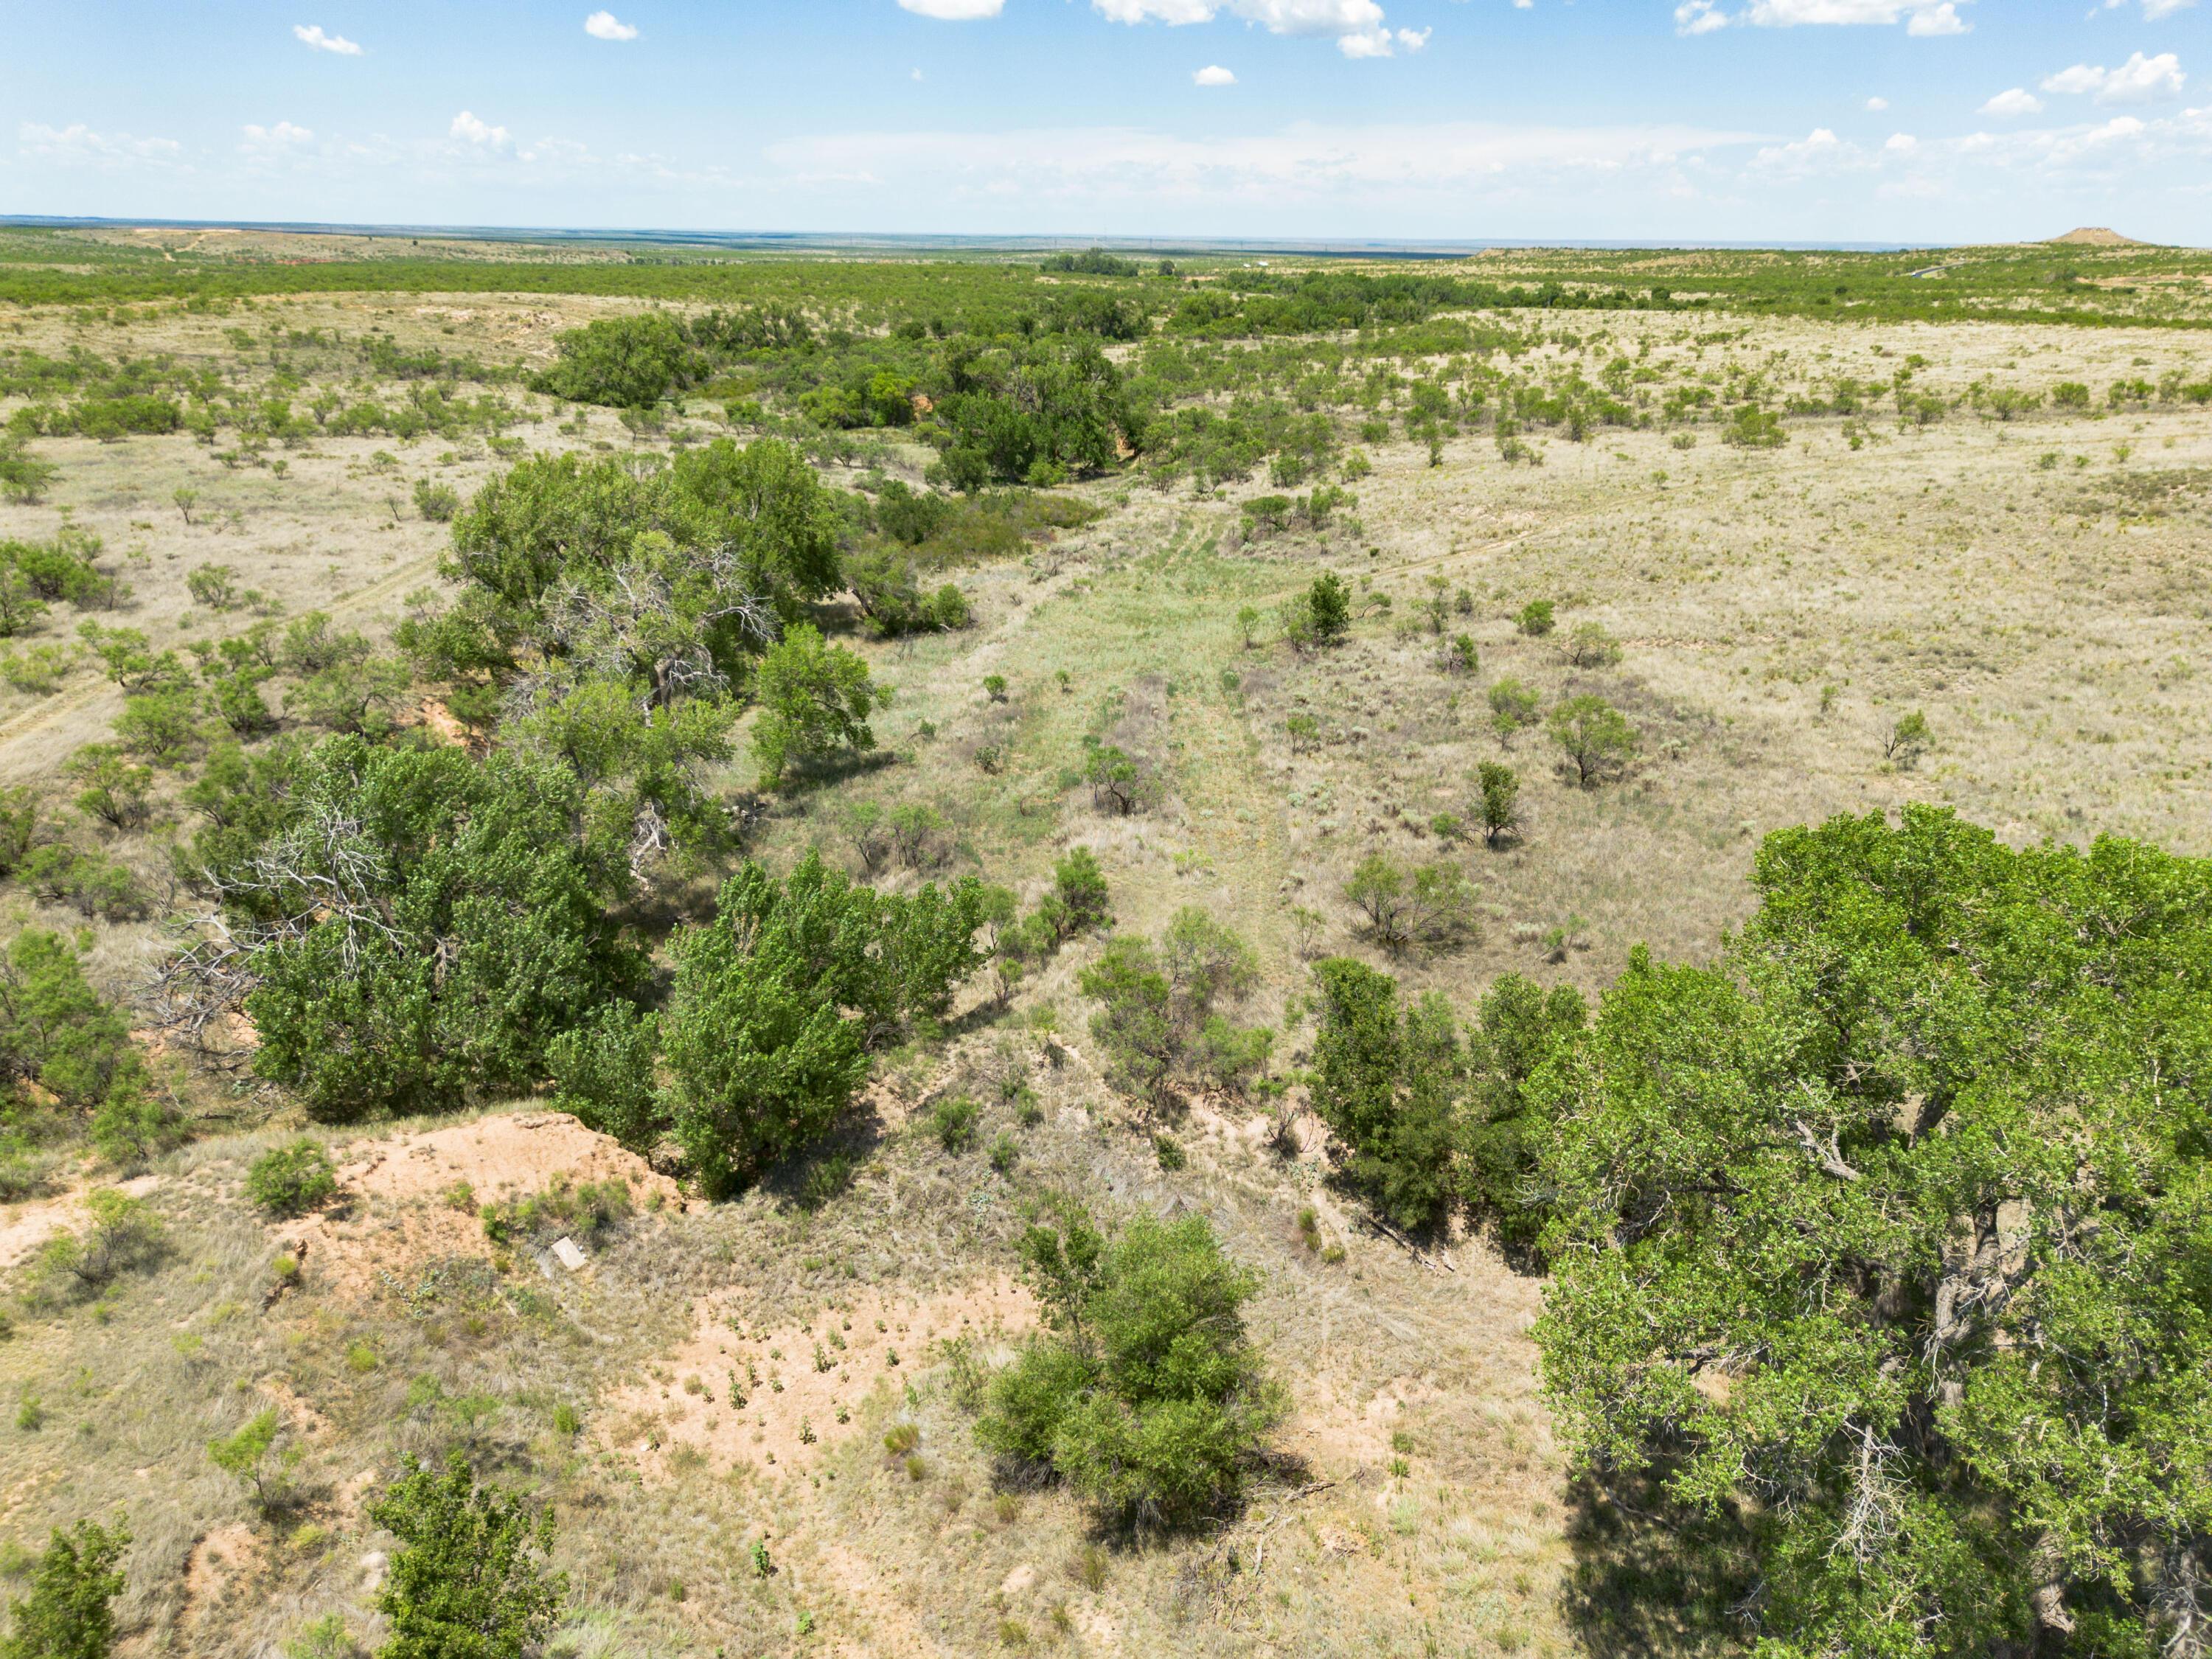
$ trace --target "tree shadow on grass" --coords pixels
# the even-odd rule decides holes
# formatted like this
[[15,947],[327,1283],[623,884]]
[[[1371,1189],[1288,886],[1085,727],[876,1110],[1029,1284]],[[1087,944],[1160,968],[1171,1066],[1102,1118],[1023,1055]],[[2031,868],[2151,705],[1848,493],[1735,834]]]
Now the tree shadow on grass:
[[1744,1651],[1752,1632],[1740,1609],[1758,1583],[1753,1541],[1738,1516],[1706,1516],[1674,1505],[1651,1478],[1618,1476],[1604,1486],[1586,1478],[1572,1487],[1567,1537],[1576,1561],[1562,1592],[1563,1611],[1583,1650],[1595,1659],[1697,1659]]
[[810,1212],[821,1207],[846,1191],[859,1171],[874,1154],[884,1139],[885,1130],[880,1116],[872,1110],[857,1108],[844,1114],[831,1133],[774,1165],[761,1177],[760,1188],[784,1203]]

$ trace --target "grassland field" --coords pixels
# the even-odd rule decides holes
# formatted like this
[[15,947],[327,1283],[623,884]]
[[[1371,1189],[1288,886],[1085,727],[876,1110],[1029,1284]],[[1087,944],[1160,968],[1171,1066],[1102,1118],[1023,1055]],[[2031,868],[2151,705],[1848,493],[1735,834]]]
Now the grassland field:
[[[1715,1607],[1636,1531],[1569,1483],[1539,1393],[1529,1330],[1541,1280],[1515,1270],[1486,1237],[1418,1250],[1366,1224],[1335,1188],[1314,1124],[1285,1159],[1265,1144],[1265,1111],[1226,1097],[1169,1124],[1188,1162],[1163,1169],[1152,1137],[1164,1126],[1106,1085],[1067,951],[1002,1010],[970,993],[940,1043],[884,1058],[841,1148],[857,1161],[852,1185],[825,1202],[802,1198],[803,1170],[708,1204],[532,1102],[484,1102],[482,1116],[312,1130],[345,1175],[344,1204],[314,1222],[268,1222],[239,1195],[246,1162],[301,1129],[297,1107],[243,1073],[179,1085],[198,1120],[182,1148],[131,1172],[57,1167],[48,1190],[0,1211],[0,1257],[26,1262],[88,1187],[126,1172],[160,1215],[167,1254],[90,1305],[16,1314],[0,1347],[0,1573],[23,1565],[49,1527],[117,1509],[130,1516],[125,1655],[264,1656],[332,1614],[372,1645],[383,1555],[363,1496],[405,1455],[455,1446],[551,1504],[571,1607],[555,1651],[596,1656],[982,1653],[1551,1656],[1724,1650]],[[1638,419],[1525,434],[1519,461],[1480,427],[1376,441],[1350,433],[1446,361],[1381,360],[1395,377],[1377,408],[1324,405],[1370,468],[1326,526],[1255,532],[1243,506],[1269,482],[1151,482],[1137,468],[1063,484],[1098,515],[1075,528],[949,568],[974,611],[973,626],[878,640],[842,599],[820,618],[895,689],[874,763],[767,798],[749,850],[781,866],[815,845],[848,860],[854,803],[928,804],[957,847],[945,866],[1012,884],[1025,899],[1070,848],[1093,849],[1125,931],[1156,932],[1180,906],[1197,905],[1253,943],[1263,968],[1245,1016],[1283,1033],[1278,1063],[1309,1057],[1307,962],[1331,951],[1386,959],[1365,937],[1344,885],[1364,857],[1454,860],[1476,884],[1480,935],[1462,949],[1389,960],[1407,984],[1468,1005],[1498,973],[1595,993],[1632,947],[1707,961],[1750,908],[1749,862],[1778,827],[1934,800],[2008,841],[2139,836],[2177,852],[2212,855],[2212,408],[2106,390],[2202,382],[2212,341],[2169,318],[2112,315],[2100,324],[1625,310],[1475,319],[1534,329],[1510,366],[1530,382],[1655,369]],[[1063,1494],[996,1489],[969,1425],[980,1381],[1035,1316],[1012,1243],[1024,1194],[1079,1194],[1103,1214],[1144,1207],[1211,1219],[1229,1250],[1262,1273],[1254,1333],[1294,1413],[1279,1436],[1281,1475],[1206,1537],[1130,1547],[1101,1539]],[[286,618],[319,611],[386,639],[411,596],[439,589],[447,527],[415,505],[419,480],[467,496],[520,453],[665,453],[728,421],[711,399],[684,401],[654,431],[525,390],[504,373],[459,388],[509,405],[497,435],[319,437],[227,456],[189,434],[34,441],[58,472],[36,502],[0,504],[0,538],[94,537],[130,595],[101,623],[143,629],[156,650],[234,633],[249,619],[195,602],[187,577],[221,563]],[[0,350],[167,358],[314,392],[314,353],[281,342],[368,336],[506,370],[551,362],[557,335],[639,307],[619,292],[273,293],[204,308],[23,304],[0,314]],[[30,925],[81,936],[96,983],[127,1003],[191,907],[168,852],[190,822],[187,766],[163,770],[147,828],[126,834],[70,822],[129,868],[149,896],[134,916],[107,918],[0,889],[9,933]],[[633,1183],[635,1210],[574,1273],[507,1257],[450,1193],[462,1179],[479,1195],[536,1190],[586,1167]],[[68,820],[66,762],[106,738],[123,693],[81,657],[49,687],[0,690],[0,783],[29,786]],[[1772,448],[1723,442],[1713,409],[1659,417],[1673,387],[1758,380],[1776,408],[1839,378],[1887,384],[1908,360],[1947,412],[1923,426],[1876,404],[1854,414],[1786,413]],[[1545,705],[1593,690],[1628,714],[1640,738],[1620,781],[1586,788],[1539,726],[1501,738],[1486,690],[1510,677]],[[280,1526],[260,1519],[204,1452],[210,1439],[280,1407],[305,1501]],[[1323,569],[1355,595],[1352,638],[1335,652],[1300,652],[1274,626],[1276,611]],[[1145,811],[1109,817],[1080,776],[1085,735],[1106,734],[1156,769],[1160,792]],[[968,1091],[1021,1154],[1009,1173],[945,1152],[919,1115]],[[1519,772],[1525,823],[1498,850],[1436,824],[1470,814],[1476,766],[1504,760]],[[897,429],[862,435],[823,465],[832,482],[922,481],[931,452]],[[730,1405],[737,1370],[787,1382],[793,1408]],[[1934,741],[1915,764],[1885,757],[1886,742],[1910,712]],[[81,617],[60,604],[11,643],[68,643]],[[1619,659],[1577,666],[1565,643],[1595,622]],[[1514,620],[1531,600],[1551,599],[1559,625],[1531,637]],[[1026,1079],[1045,1109],[1022,1129],[1004,1103]],[[1443,648],[1464,633],[1480,653],[1474,672],[1444,666]],[[2008,386],[2045,398],[2000,412],[1976,388]],[[919,1429],[913,1460],[885,1455],[896,1423]],[[735,794],[756,782],[748,757],[717,784]],[[2049,389],[2079,383],[2086,406],[2059,407]],[[776,1563],[756,1574],[747,1554],[765,1540]]]

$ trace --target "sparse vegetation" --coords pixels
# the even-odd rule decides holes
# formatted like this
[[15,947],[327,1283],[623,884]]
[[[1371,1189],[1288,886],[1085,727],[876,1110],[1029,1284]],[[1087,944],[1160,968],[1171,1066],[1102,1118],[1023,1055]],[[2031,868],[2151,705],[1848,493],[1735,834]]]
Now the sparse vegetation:
[[[468,1468],[563,1516],[562,1612],[469,1650],[605,1654],[846,1645],[1065,1648],[1597,1653],[2175,1652],[2191,1573],[2192,927],[2208,690],[2185,637],[2212,521],[2202,436],[2205,260],[2185,250],[1492,250],[1478,261],[1006,258],[509,242],[0,226],[0,1188],[9,1242],[6,1575],[30,1594],[49,1528],[123,1505],[140,1540],[100,1596],[125,1644],[360,1659],[402,1622],[370,1611],[375,1471]],[[1140,1224],[1195,1232],[1131,1278],[1127,1370],[1101,1336],[1103,1260]],[[1073,1290],[1034,1304],[1000,1281],[1025,1227],[1050,1219]],[[1012,1421],[1018,1381],[1039,1413],[1018,1457],[966,1431]],[[1904,809],[1938,790],[1961,814],[1940,835]],[[1854,828],[1774,834],[1847,805]]]

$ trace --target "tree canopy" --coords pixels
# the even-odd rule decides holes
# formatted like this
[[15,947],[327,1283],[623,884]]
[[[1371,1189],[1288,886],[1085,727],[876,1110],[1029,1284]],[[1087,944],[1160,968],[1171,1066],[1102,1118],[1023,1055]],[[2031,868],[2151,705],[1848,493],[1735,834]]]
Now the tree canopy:
[[1751,1615],[1772,1654],[2202,1651],[2211,1504],[2212,1180],[2212,865],[2122,840],[2015,851],[1941,810],[1912,807],[1894,828],[1878,816],[1771,836],[1756,860],[1759,910],[1715,967],[1665,967],[1638,954],[1568,1071],[1542,1170],[1556,1205],[1544,1242],[1558,1271],[1540,1333],[1547,1385],[1586,1467],[1655,1476],[1686,1507],[1741,1510],[1762,1571]]

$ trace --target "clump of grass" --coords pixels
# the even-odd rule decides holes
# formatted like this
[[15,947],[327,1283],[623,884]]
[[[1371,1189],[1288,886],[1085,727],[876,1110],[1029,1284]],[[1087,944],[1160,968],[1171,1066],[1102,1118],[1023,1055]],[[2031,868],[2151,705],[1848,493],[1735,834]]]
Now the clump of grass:
[[1100,1545],[1087,1543],[1078,1548],[1071,1557],[1068,1565],[1069,1577],[1075,1582],[1093,1593],[1102,1590],[1106,1583],[1110,1563],[1109,1554]]
[[928,1120],[930,1127],[943,1151],[954,1154],[967,1151],[975,1139],[978,1109],[975,1100],[964,1096],[955,1096],[938,1102]]
[[918,1425],[911,1422],[902,1422],[896,1425],[884,1434],[883,1441],[886,1452],[895,1457],[903,1457],[914,1451],[920,1443],[921,1431]]

